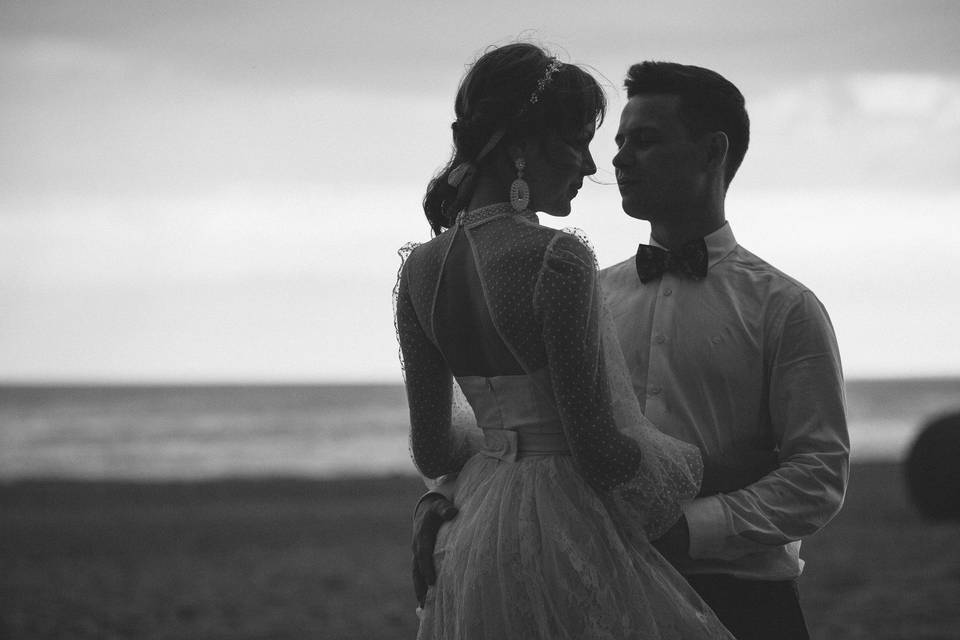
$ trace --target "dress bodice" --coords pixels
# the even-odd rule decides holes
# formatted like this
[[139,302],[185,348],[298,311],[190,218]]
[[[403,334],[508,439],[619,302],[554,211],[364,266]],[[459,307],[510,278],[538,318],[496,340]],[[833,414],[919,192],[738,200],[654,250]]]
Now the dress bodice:
[[569,455],[570,451],[564,432],[560,415],[549,391],[549,372],[544,368],[530,375],[514,375],[490,377],[474,376],[457,376],[457,381],[475,414],[476,420],[484,435],[484,454],[510,462],[528,456]]

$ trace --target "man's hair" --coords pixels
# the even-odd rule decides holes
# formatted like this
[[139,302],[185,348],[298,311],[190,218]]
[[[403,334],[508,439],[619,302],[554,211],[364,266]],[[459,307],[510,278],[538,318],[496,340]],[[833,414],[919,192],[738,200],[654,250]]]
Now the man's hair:
[[679,97],[679,116],[691,135],[697,136],[716,131],[723,131],[727,136],[729,143],[725,176],[725,184],[729,186],[745,155],[749,142],[749,119],[745,106],[745,99],[735,85],[714,71],[700,67],[669,62],[645,61],[630,67],[625,82],[628,98],[638,95],[673,95]]

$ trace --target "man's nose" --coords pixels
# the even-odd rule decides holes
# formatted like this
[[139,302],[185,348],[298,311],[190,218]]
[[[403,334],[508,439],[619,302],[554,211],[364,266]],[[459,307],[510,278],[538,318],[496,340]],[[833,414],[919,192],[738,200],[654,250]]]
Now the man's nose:
[[627,166],[628,162],[628,156],[625,152],[621,147],[613,157],[612,163],[615,168],[621,168]]

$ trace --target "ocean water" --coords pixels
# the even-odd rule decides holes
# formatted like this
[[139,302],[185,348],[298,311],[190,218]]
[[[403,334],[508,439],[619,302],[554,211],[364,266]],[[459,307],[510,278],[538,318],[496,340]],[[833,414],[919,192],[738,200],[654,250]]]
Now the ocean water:
[[[314,386],[31,387],[0,386],[0,478],[175,479],[278,475],[324,477],[415,472],[408,454],[406,400],[400,385]],[[931,417],[960,409],[960,378],[849,381],[847,391],[853,460],[902,459],[918,432]]]

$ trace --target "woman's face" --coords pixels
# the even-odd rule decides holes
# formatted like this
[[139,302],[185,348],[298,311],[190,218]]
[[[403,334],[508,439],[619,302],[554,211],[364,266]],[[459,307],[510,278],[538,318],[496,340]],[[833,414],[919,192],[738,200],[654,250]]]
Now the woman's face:
[[558,216],[570,215],[572,200],[582,186],[584,176],[596,174],[596,167],[589,149],[596,127],[595,122],[590,122],[579,131],[566,135],[552,133],[543,138],[531,141],[526,145],[524,178],[530,187],[530,209]]

